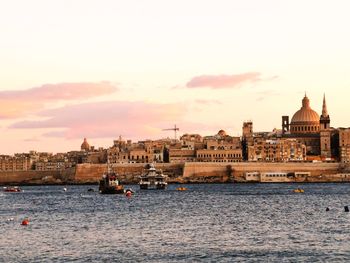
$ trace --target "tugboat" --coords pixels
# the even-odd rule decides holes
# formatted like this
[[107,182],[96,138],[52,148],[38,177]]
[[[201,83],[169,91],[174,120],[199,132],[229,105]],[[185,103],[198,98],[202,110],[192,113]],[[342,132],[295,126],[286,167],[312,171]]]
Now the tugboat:
[[140,185],[140,189],[146,189],[144,190],[151,189],[164,189],[168,186],[166,180],[167,176],[163,174],[161,170],[156,170],[156,169],[153,164],[148,164],[143,175],[140,176],[140,180],[139,185]]
[[117,174],[112,171],[111,170],[109,164],[108,165],[108,169],[107,173],[103,174],[102,178],[99,183],[99,190],[100,194],[124,194],[124,189],[123,185],[121,185],[117,177]]
[[20,192],[22,191],[20,187],[16,186],[7,186],[9,187],[4,187],[4,192]]

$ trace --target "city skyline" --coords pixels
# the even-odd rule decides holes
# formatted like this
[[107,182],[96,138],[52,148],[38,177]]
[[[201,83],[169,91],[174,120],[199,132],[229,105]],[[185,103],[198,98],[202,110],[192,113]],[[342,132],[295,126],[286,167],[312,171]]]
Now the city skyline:
[[328,109],[332,127],[350,127],[347,104],[350,52],[348,48],[350,42],[347,11],[350,5],[347,1],[286,1],[282,3],[278,1],[198,1],[184,2],[150,1],[143,3],[136,1],[48,1],[37,1],[24,2],[18,1],[4,2],[0,11],[0,27],[4,40],[0,44],[0,69],[3,74],[0,80],[0,111],[1,154],[10,154],[32,150],[55,152],[63,152],[78,149],[85,136],[93,146],[109,147],[119,135],[135,140],[173,137],[173,132],[161,131],[176,124],[181,128],[179,134],[196,133],[211,135],[222,129],[232,136],[241,135],[243,120],[253,120],[255,131],[270,131],[274,128],[281,129],[281,115],[292,116],[301,106],[301,100],[306,92],[315,111],[321,114],[323,94],[326,93]]

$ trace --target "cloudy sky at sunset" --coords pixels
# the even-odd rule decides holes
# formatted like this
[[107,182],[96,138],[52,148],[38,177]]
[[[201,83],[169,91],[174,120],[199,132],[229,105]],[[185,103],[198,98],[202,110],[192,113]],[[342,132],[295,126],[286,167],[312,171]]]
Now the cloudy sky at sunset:
[[344,0],[284,0],[179,0],[175,1],[161,0],[49,0],[0,0],[0,146],[0,154],[10,154],[32,150],[55,152],[78,150],[85,136],[91,145],[107,147],[120,135],[135,140],[173,137],[173,133],[161,129],[170,128],[175,124],[180,127],[180,133],[199,133],[203,135],[212,135],[222,128],[230,135],[239,136],[243,120],[253,120],[255,131],[268,131],[281,126],[281,115],[292,116],[301,106],[301,100],[306,92],[314,110],[321,113],[323,93],[326,93],[332,127],[349,127],[350,69],[350,1]]

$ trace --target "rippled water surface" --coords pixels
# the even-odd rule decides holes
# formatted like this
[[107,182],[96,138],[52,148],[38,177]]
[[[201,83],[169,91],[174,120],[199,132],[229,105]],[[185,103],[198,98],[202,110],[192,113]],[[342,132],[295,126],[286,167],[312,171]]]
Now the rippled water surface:
[[[101,195],[97,193],[97,186],[68,186],[65,193],[62,186],[27,186],[22,193],[0,193],[0,262],[178,262],[262,262],[294,262],[298,261],[311,262],[341,262],[350,261],[350,213],[344,213],[344,205],[350,205],[350,184],[307,184],[303,185],[287,184],[205,184],[201,185],[186,185],[189,191],[176,191],[176,185],[170,185],[166,191],[139,191],[136,186],[130,186],[135,190],[135,195],[130,198],[120,195]],[[298,185],[305,190],[305,194],[297,194],[292,191]],[[31,223],[27,226],[20,226],[23,217],[29,217]],[[94,188],[96,192],[88,192],[88,188]],[[327,213],[326,207],[331,208]]]

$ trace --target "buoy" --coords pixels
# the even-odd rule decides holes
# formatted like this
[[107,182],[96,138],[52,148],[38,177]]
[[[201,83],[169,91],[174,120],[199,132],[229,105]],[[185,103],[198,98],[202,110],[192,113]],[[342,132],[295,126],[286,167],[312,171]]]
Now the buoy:
[[67,188],[64,187],[63,190],[65,193],[67,190]]
[[348,206],[344,206],[344,210],[345,212],[349,212],[349,207]]
[[21,225],[29,225],[29,220],[30,219],[26,218],[22,221]]
[[130,191],[128,191],[125,193],[126,197],[131,197],[132,196],[132,192]]
[[330,210],[327,206],[326,211],[330,211]]

